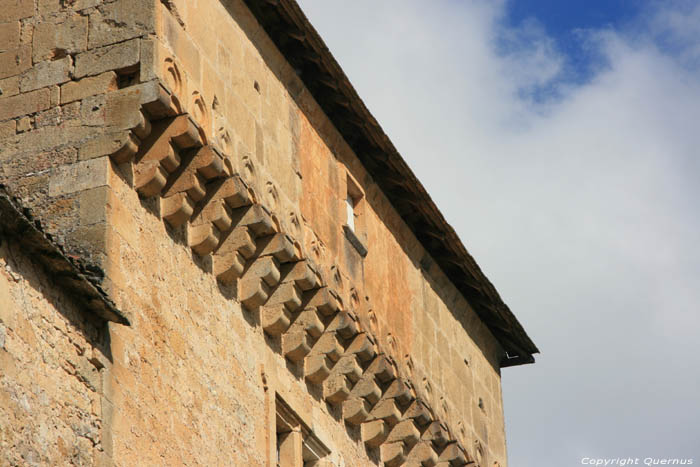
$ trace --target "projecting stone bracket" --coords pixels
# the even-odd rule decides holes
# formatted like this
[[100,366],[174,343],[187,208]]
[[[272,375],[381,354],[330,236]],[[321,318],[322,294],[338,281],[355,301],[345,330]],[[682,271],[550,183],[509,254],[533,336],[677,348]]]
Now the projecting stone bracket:
[[184,229],[188,246],[196,256],[210,258],[214,275],[221,284],[236,286],[237,299],[246,311],[259,313],[261,327],[267,335],[279,340],[281,353],[289,361],[303,365],[303,375],[308,384],[318,386],[325,401],[340,408],[344,422],[351,426],[359,426],[362,440],[368,449],[377,449],[384,465],[399,465],[414,462],[418,465],[466,465],[468,458],[441,423],[434,420],[428,407],[416,399],[409,385],[399,378],[393,361],[379,351],[376,339],[362,327],[351,307],[346,309],[340,295],[325,279],[313,262],[302,253],[299,242],[281,228],[280,222],[239,175],[233,172],[224,155],[210,142],[196,120],[183,113],[180,105],[159,82],[152,81],[131,92],[138,97],[129,126],[116,135],[110,147],[111,158],[141,197],[158,197],[161,218],[172,227]]

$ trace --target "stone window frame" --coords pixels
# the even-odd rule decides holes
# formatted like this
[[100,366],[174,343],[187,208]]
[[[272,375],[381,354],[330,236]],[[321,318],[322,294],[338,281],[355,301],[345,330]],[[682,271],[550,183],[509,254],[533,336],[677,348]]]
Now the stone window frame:
[[275,465],[279,467],[320,467],[330,453],[330,451],[301,420],[291,407],[276,393],[275,402],[276,413],[275,422],[275,450],[276,454]]
[[364,193],[359,184],[347,171],[346,173],[346,186],[344,200],[344,206],[346,213],[346,222],[342,227],[346,237],[350,243],[362,258],[366,257],[368,251],[364,241],[360,238],[364,236],[362,233],[363,227]]

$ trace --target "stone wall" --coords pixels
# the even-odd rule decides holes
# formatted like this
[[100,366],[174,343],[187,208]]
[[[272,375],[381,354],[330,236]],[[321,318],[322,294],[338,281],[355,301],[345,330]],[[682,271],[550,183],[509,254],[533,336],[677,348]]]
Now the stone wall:
[[[154,1],[13,0],[0,17],[0,36],[9,38],[0,53],[0,119],[0,176],[36,211],[51,232],[75,254],[93,262],[104,276],[102,286],[132,323],[130,327],[110,325],[111,370],[108,377],[109,400],[115,408],[110,419],[110,454],[117,465],[191,463],[269,465],[275,458],[275,399],[279,395],[331,453],[325,460],[333,465],[399,464],[478,461],[480,465],[506,464],[499,361],[503,352],[498,343],[414,237],[241,0]],[[347,233],[346,200],[349,193],[355,200],[355,234]]]
[[120,143],[121,131],[134,125],[128,112],[128,94],[117,90],[139,80],[142,38],[154,30],[155,3],[151,1],[55,0],[7,0],[0,13],[0,136],[0,181],[9,184],[25,203],[40,214],[50,232],[77,254],[98,264],[104,261],[105,196],[109,160],[106,156]]
[[89,318],[24,251],[17,247],[17,242],[3,238],[0,247],[0,465],[108,465],[111,454],[111,437],[107,427],[113,407],[103,385],[109,378],[109,351],[107,326]]
[[[491,449],[491,457],[505,466],[505,438],[498,363],[503,351],[460,294],[428,256],[302,84],[294,70],[282,56],[241,1],[200,0],[193,2],[173,1],[161,11],[159,23],[167,52],[181,72],[181,89],[196,90],[210,112],[203,125],[211,125],[210,134],[231,157],[235,168],[265,201],[289,233],[298,239],[305,252],[331,277],[340,277],[337,284],[347,303],[358,300],[356,308],[362,324],[377,336],[379,343],[416,384],[415,389],[446,419],[468,447],[479,443],[485,452]],[[346,222],[346,200],[348,177],[364,194],[356,210],[358,233],[369,252],[363,260],[347,239],[342,227]],[[227,33],[210,35],[211,29]]]

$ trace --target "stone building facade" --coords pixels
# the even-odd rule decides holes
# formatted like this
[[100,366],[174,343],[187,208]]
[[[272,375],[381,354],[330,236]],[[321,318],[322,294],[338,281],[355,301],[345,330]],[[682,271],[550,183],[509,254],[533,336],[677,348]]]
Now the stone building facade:
[[0,184],[0,342],[0,465],[142,465],[419,466],[507,466],[500,368],[533,362],[538,351],[366,108],[294,0],[0,0]]

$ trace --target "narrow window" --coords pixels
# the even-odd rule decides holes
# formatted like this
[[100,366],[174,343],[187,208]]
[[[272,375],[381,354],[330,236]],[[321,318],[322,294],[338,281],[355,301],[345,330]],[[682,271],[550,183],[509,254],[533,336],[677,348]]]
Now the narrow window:
[[359,216],[358,208],[364,195],[357,182],[347,173],[346,182],[347,187],[345,195],[346,203],[346,224],[351,231],[357,232],[359,227],[357,223]]
[[346,199],[347,219],[347,224],[351,231],[355,232],[355,211],[354,213],[355,206],[355,202],[349,192]]
[[364,221],[363,216],[360,211],[363,209],[362,201],[364,194],[355,180],[347,173],[347,190],[345,194],[346,214],[346,221],[343,227],[346,237],[350,243],[363,259],[367,254],[367,249],[364,243]]

